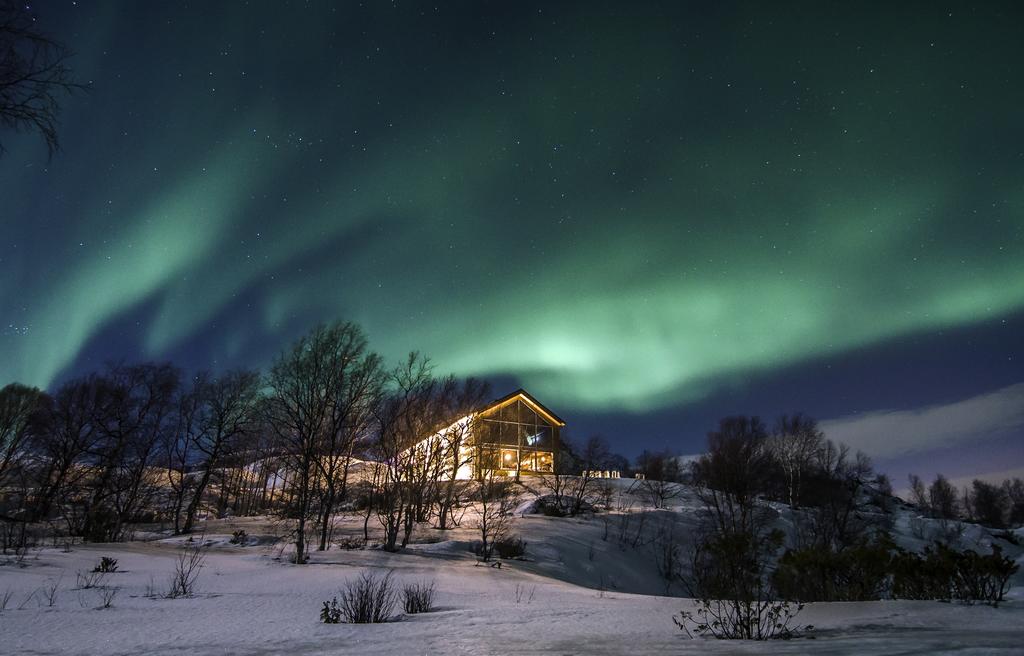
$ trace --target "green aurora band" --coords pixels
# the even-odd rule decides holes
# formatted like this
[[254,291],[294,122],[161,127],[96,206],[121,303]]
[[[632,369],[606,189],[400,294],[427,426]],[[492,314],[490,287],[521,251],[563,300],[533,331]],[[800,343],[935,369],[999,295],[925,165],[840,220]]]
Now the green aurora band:
[[[90,342],[103,337],[108,357],[167,358],[200,338],[212,366],[265,365],[288,341],[317,321],[348,317],[365,325],[374,346],[391,359],[418,348],[445,370],[467,375],[511,375],[556,407],[650,410],[707,394],[734,379],[924,331],[999,320],[1024,308],[1024,158],[1020,157],[1022,87],[1005,85],[1008,61],[1024,61],[1009,27],[981,20],[993,46],[969,42],[938,13],[902,35],[844,23],[843,38],[783,38],[801,29],[796,19],[719,42],[683,38],[651,18],[628,23],[592,18],[530,25],[533,41],[508,33],[453,74],[416,69],[416,47],[380,56],[394,76],[378,76],[357,56],[318,82],[290,79],[288,66],[334,47],[340,37],[311,17],[278,39],[297,51],[280,61],[247,62],[261,46],[242,26],[182,24],[210,51],[220,30],[234,30],[232,54],[212,63],[196,54],[175,62],[154,59],[118,72],[144,89],[126,141],[122,126],[98,121],[117,105],[113,80],[93,50],[118,50],[110,26],[86,49],[82,65],[97,87],[89,99],[72,99],[64,152],[44,171],[35,142],[18,141],[0,164],[4,239],[0,256],[0,305],[7,330],[0,339],[0,384],[16,380],[46,388],[77,362]],[[117,337],[134,333],[141,352],[121,351]],[[138,36],[169,48],[173,34]],[[446,57],[422,39],[426,59]],[[68,194],[54,199],[49,186],[60,184]]]

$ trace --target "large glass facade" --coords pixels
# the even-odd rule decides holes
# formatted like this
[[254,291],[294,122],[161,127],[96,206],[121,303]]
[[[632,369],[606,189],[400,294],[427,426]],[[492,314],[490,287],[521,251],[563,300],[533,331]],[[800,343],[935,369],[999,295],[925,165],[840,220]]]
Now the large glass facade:
[[514,474],[525,473],[541,473],[553,471],[558,427],[538,412],[520,397],[508,403],[481,414],[474,429],[478,448],[480,469]]

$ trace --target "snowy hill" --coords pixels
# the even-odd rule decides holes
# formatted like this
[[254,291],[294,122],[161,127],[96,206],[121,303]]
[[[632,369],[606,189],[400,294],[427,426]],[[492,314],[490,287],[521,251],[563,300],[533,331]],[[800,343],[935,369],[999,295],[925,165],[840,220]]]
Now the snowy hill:
[[[283,526],[269,518],[243,518],[206,522],[206,534],[192,539],[206,545],[206,557],[193,598],[166,599],[160,595],[189,539],[152,531],[139,542],[40,549],[18,563],[10,559],[0,569],[0,600],[7,599],[0,614],[0,637],[4,654],[224,654],[241,653],[636,654],[676,652],[749,653],[806,653],[884,654],[913,648],[914,653],[1018,653],[1024,637],[1024,581],[1016,580],[1008,602],[998,608],[923,601],[893,601],[809,604],[798,621],[815,625],[815,642],[735,643],[686,638],[672,623],[672,615],[692,606],[675,583],[668,585],[657,564],[658,550],[671,540],[683,545],[698,523],[701,506],[693,490],[682,485],[664,510],[647,507],[625,479],[616,482],[615,511],[574,518],[530,514],[536,498],[524,491],[511,531],[528,543],[524,559],[503,561],[501,569],[479,564],[471,549],[477,536],[472,508],[454,531],[419,528],[406,551],[392,554],[375,548],[314,552],[309,566],[290,565]],[[407,616],[382,625],[325,625],[318,622],[319,607],[359,572],[392,570],[397,582],[434,581],[438,595],[436,612]],[[913,508],[902,503],[893,507],[893,532],[905,548],[922,548],[938,524],[918,518]],[[90,571],[102,555],[118,558],[118,572],[106,575],[104,585],[118,589],[111,608],[97,609],[103,603],[97,588],[80,588],[77,573]],[[958,540],[964,546],[984,550],[996,539],[982,527],[966,525]],[[339,516],[335,539],[361,537],[364,522],[357,514]],[[1001,540],[1006,552],[1021,561],[1022,548]],[[778,523],[784,527],[792,511],[780,505]],[[232,533],[242,529],[248,536],[232,544]]]

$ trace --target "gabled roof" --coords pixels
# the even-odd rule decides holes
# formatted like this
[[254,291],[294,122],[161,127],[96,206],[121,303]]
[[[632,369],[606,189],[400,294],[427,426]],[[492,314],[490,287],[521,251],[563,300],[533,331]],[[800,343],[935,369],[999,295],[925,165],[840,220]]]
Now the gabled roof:
[[565,422],[524,390],[521,388],[509,394],[493,401],[479,411],[478,414],[498,409],[511,403],[516,400],[521,400],[540,414],[559,427],[565,426]]

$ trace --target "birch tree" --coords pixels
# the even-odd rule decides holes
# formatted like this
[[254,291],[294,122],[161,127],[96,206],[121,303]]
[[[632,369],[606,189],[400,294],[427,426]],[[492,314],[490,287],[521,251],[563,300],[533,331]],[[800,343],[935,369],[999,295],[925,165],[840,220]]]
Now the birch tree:
[[280,445],[281,451],[292,478],[287,515],[296,521],[295,538],[295,563],[306,563],[309,524],[317,518],[315,481],[320,473],[319,458],[324,457],[324,442],[329,442],[341,426],[336,420],[336,405],[339,395],[339,373],[348,366],[346,359],[352,356],[348,343],[349,337],[359,329],[352,323],[338,322],[328,325],[320,325],[294,343],[276,359],[266,379],[269,394],[266,401],[265,415]]

